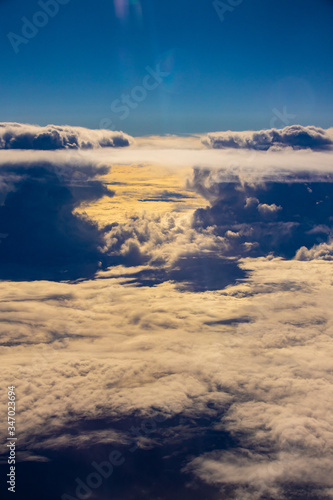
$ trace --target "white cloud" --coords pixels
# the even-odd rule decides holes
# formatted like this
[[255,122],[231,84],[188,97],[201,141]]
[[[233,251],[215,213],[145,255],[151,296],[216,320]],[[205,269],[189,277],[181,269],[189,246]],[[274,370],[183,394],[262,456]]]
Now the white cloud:
[[[200,293],[181,292],[168,282],[155,287],[138,287],[129,283],[121,268],[114,268],[98,279],[75,284],[39,282],[23,283],[1,283],[1,321],[8,331],[1,350],[3,360],[2,385],[17,384],[20,406],[20,450],[40,456],[49,449],[59,450],[68,445],[82,447],[100,440],[112,443],[126,442],[130,434],[125,425],[119,433],[110,423],[113,419],[126,421],[131,415],[152,416],[158,410],[169,416],[183,415],[192,419],[195,434],[206,432],[199,422],[201,417],[210,418],[214,432],[231,434],[236,442],[231,449],[204,452],[196,457],[187,456],[188,470],[208,483],[240,490],[251,500],[265,494],[277,499],[288,498],[287,488],[311,484],[319,498],[324,489],[332,487],[333,422],[331,417],[332,377],[331,327],[333,319],[330,306],[333,299],[329,269],[330,263],[317,261],[309,262],[257,259],[244,261],[243,265],[251,271],[251,279],[224,290]],[[87,421],[107,419],[108,427],[99,434],[95,428],[67,441],[68,424],[79,426],[83,417]],[[162,447],[180,433],[187,437],[187,428],[172,427],[171,420],[167,432],[160,428],[149,446],[158,441]]]
[[278,206],[274,203],[270,205],[268,204],[259,204],[257,208],[259,212],[263,215],[268,215],[273,214],[279,211],[279,210],[283,210],[281,206]]

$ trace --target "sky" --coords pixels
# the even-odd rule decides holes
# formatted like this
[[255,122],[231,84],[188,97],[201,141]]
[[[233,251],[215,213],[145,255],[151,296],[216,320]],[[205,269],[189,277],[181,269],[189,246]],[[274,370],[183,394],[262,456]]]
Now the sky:
[[[284,0],[268,3],[261,0],[230,1],[225,9],[223,2],[176,0],[161,2],[149,0],[99,0],[93,3],[87,0],[65,0],[56,4],[56,14],[33,17],[42,10],[37,1],[1,0],[0,5],[1,52],[0,107],[2,121],[13,121],[43,125],[50,123],[122,130],[132,135],[202,133],[217,130],[255,130],[273,127],[281,128],[294,123],[327,127],[332,126],[333,103],[333,69],[330,63],[333,45],[333,4],[331,0]],[[122,97],[130,94],[134,91],[135,99],[120,110]],[[157,69],[163,74],[155,80],[146,76]],[[22,17],[41,26],[28,28]],[[143,82],[149,82],[149,89],[142,90]]]

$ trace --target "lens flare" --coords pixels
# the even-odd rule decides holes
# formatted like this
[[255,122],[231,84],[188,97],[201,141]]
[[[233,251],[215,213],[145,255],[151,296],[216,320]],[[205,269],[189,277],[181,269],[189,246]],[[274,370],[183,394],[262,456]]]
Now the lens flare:
[[141,1],[139,0],[114,0],[114,5],[116,17],[121,20],[124,21],[128,20],[130,15],[135,17],[135,18],[141,26],[143,17]]

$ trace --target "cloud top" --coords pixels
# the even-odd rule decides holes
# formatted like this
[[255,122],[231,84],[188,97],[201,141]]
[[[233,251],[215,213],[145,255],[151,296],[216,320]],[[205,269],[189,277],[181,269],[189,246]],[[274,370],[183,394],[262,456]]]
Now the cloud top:
[[217,149],[231,148],[238,149],[245,149],[264,150],[289,148],[298,149],[327,150],[332,149],[333,145],[333,138],[332,129],[325,130],[319,127],[311,126],[292,125],[281,129],[274,129],[255,131],[234,132],[230,131],[210,133],[202,139],[203,144],[210,148]]
[[49,125],[43,127],[35,125],[14,123],[0,123],[0,149],[48,150],[69,149],[87,149],[107,147],[124,147],[129,146],[132,142],[132,138],[126,134],[120,131],[98,130],[93,130],[81,127]]

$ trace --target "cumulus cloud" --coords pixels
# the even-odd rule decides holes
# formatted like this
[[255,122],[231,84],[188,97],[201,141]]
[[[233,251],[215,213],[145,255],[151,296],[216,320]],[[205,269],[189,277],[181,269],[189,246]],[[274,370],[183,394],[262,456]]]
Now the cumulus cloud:
[[319,127],[309,126],[294,125],[279,129],[272,129],[257,131],[235,132],[230,131],[210,133],[202,139],[204,145],[211,148],[217,149],[232,148],[239,149],[270,150],[275,150],[285,148],[301,149],[324,150],[332,149],[333,145],[333,133],[332,129],[325,130]]
[[278,206],[274,203],[270,205],[269,205],[265,203],[263,204],[258,204],[257,208],[259,212],[263,215],[270,215],[283,209],[281,206]]
[[312,260],[333,260],[333,243],[331,240],[327,243],[322,243],[315,245],[310,249],[304,246],[301,247],[297,252],[295,258],[297,260],[301,260],[305,261]]
[[245,277],[245,273],[238,266],[236,262],[225,257],[227,242],[218,236],[214,235],[210,228],[198,232],[192,225],[192,214],[167,213],[162,215],[153,215],[143,214],[131,217],[123,224],[114,223],[105,233],[105,246],[103,250],[115,263],[127,266],[146,266],[142,269],[128,273],[127,278],[129,282],[134,282],[142,286],[155,286],[164,282],[171,281],[181,290],[199,291],[221,289],[237,280]]
[[69,149],[87,149],[103,147],[125,147],[131,144],[132,138],[125,133],[105,130],[93,130],[80,127],[49,125],[43,127],[35,125],[15,123],[0,123],[0,149],[48,150]]
[[333,182],[317,182],[316,176],[306,182],[295,173],[293,177],[287,176],[275,181],[259,181],[253,182],[245,181],[235,175],[232,181],[227,182],[223,177],[224,170],[219,177],[219,172],[208,169],[196,168],[192,179],[188,181],[188,187],[199,193],[209,201],[210,205],[205,208],[197,209],[194,215],[193,227],[199,231],[211,228],[211,232],[225,241],[225,255],[240,256],[251,255],[255,256],[266,255],[270,253],[288,258],[292,258],[300,247],[310,248],[320,242],[328,242],[332,229],[332,211],[331,202],[333,194]]

